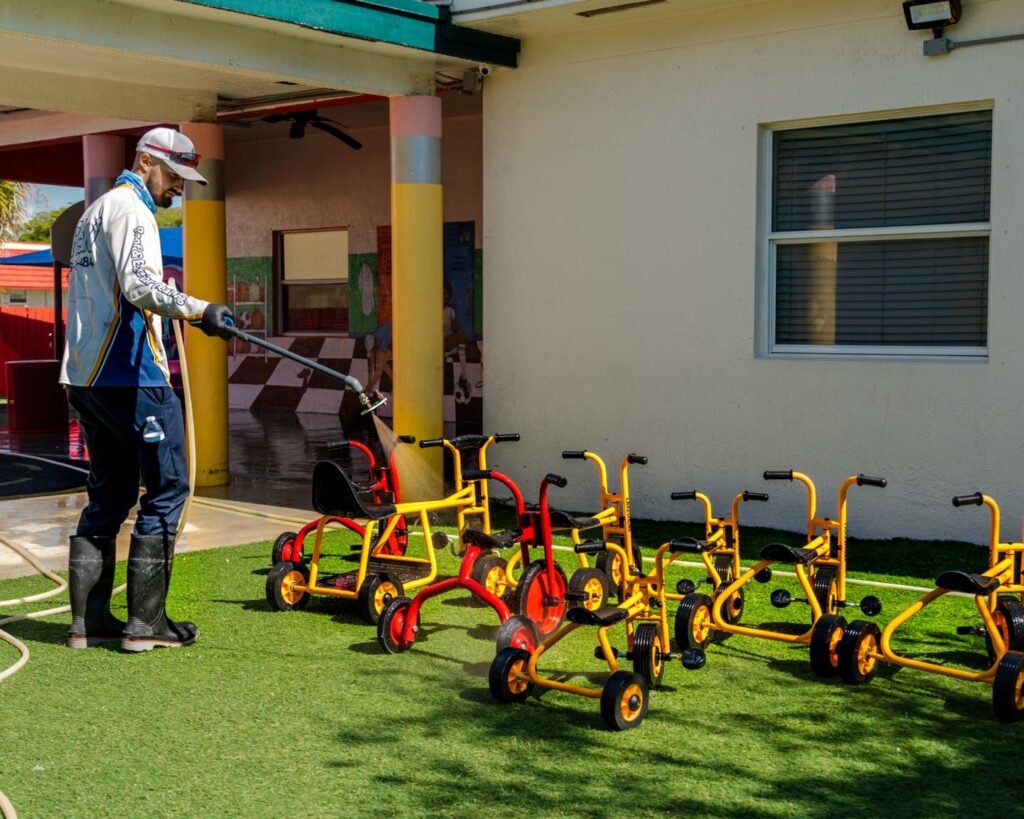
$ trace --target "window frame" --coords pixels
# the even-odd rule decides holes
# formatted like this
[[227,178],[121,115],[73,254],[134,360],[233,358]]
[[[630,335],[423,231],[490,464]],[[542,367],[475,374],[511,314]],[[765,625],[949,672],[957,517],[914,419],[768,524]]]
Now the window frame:
[[[993,100],[968,103],[761,124],[759,128],[758,160],[760,171],[757,220],[758,232],[756,267],[757,297],[756,355],[761,358],[811,360],[869,360],[935,362],[988,362],[989,346],[827,345],[776,344],[776,247],[783,244],[812,244],[826,242],[876,241],[880,239],[910,239],[985,237],[992,240],[991,188],[989,222],[980,222],[869,228],[781,231],[773,230],[774,194],[774,135],[778,132],[850,123],[881,122],[926,116],[987,111],[994,112]],[[992,138],[994,147],[995,125],[993,116]],[[987,272],[991,272],[991,255]]]
[[272,275],[274,302],[273,330],[276,335],[284,337],[346,337],[350,336],[347,314],[345,318],[345,328],[338,330],[285,330],[286,299],[284,294],[286,287],[296,285],[342,285],[347,289],[349,285],[346,259],[346,276],[342,278],[285,280],[283,266],[285,236],[289,234],[345,231],[351,240],[351,228],[348,224],[310,228],[278,229],[272,230]]

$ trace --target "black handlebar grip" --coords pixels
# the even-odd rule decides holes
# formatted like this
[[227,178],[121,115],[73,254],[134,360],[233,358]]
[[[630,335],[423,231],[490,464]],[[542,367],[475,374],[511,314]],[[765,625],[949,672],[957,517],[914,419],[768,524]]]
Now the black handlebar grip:
[[516,433],[507,433],[503,434],[495,434],[494,438],[496,442],[518,442],[520,439],[520,434]]
[[696,500],[697,492],[695,489],[690,491],[686,491],[672,492],[670,498],[673,500]]
[[562,454],[563,459],[584,459],[585,455],[584,451],[577,451],[565,450]]
[[419,446],[422,448],[429,448],[442,446],[444,442],[442,438],[435,438],[433,439],[427,439],[419,441]]
[[878,478],[866,476],[860,473],[857,477],[857,486],[874,486],[880,488],[885,488],[887,485],[887,480],[883,478]]
[[396,437],[400,443],[411,444],[416,442],[416,437],[413,435],[400,435]]
[[763,473],[764,480],[793,480],[793,470],[779,471],[774,471],[768,470]]
[[606,544],[602,541],[598,541],[585,541],[574,546],[575,553],[594,554],[606,551]]
[[347,439],[342,439],[334,442],[329,442],[326,446],[327,450],[332,450],[344,448],[350,446],[350,441]]
[[969,495],[955,496],[952,500],[952,504],[956,507],[967,505],[982,505],[984,501],[983,495],[980,491]]
[[461,450],[476,447],[482,447],[488,440],[490,436],[478,434],[464,434],[451,439],[450,442],[454,447]]
[[463,470],[462,475],[464,481],[488,480],[491,476],[491,470],[483,470],[474,469],[470,470]]
[[627,457],[628,463],[633,464],[646,465],[648,462],[648,457],[634,453],[630,453]]
[[760,501],[765,502],[769,500],[769,494],[763,493],[743,491],[743,501]]
[[566,486],[568,482],[566,478],[553,473],[548,473],[545,477],[545,481],[558,487],[562,488]]

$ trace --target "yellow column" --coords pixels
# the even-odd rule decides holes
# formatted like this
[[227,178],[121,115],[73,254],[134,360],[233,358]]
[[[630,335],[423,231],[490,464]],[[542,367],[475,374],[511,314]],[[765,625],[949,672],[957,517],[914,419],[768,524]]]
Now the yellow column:
[[[223,128],[217,124],[183,123],[180,130],[192,140],[201,159],[198,170],[209,181],[207,186],[187,181],[183,203],[184,290],[195,297],[218,303],[226,302],[226,243],[223,174],[224,145]],[[227,343],[194,330],[186,334],[186,355],[193,401],[196,444],[196,486],[214,486],[228,483],[228,446]]]
[[[410,96],[390,98],[392,256],[393,402],[394,430],[402,434],[413,434],[420,440],[443,435],[443,244],[443,224],[441,170],[441,100],[433,96]],[[439,498],[443,490],[441,451],[416,449],[427,463],[433,480],[424,482],[423,491]]]

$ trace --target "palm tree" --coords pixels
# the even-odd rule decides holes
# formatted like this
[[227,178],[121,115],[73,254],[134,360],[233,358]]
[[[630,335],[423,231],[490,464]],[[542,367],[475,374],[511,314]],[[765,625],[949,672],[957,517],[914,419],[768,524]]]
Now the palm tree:
[[6,241],[11,239],[15,227],[21,222],[25,215],[25,196],[27,192],[26,184],[19,182],[0,180],[0,241]]

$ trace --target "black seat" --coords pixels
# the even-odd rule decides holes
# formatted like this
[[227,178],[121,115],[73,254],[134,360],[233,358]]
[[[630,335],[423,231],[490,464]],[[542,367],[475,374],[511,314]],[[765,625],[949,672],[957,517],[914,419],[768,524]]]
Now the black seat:
[[959,571],[947,571],[940,575],[936,581],[937,587],[951,591],[960,592],[976,595],[989,595],[996,591],[1000,585],[999,578]]
[[761,560],[770,560],[782,563],[809,565],[815,561],[820,555],[814,550],[798,547],[794,547],[781,543],[767,544],[761,551]]
[[550,510],[549,514],[552,527],[560,529],[572,529],[583,530],[595,527],[601,525],[600,521],[592,517],[583,517],[577,518],[572,516],[566,512],[559,510]]
[[604,606],[592,611],[582,606],[569,608],[566,614],[566,619],[575,624],[597,626],[608,626],[626,619],[628,615],[628,610],[613,606]]
[[323,515],[350,517],[360,517],[378,520],[387,518],[395,514],[395,505],[374,503],[371,493],[359,492],[340,465],[333,461],[319,461],[314,468],[312,486],[312,504],[314,509]]
[[465,529],[462,534],[462,539],[465,544],[475,545],[485,549],[501,549],[513,546],[521,535],[521,530],[516,529],[503,531],[490,535],[476,529]]
[[669,541],[669,552],[675,554],[683,552],[688,553],[698,554],[709,551],[715,546],[707,541],[699,540],[692,538],[676,538]]

